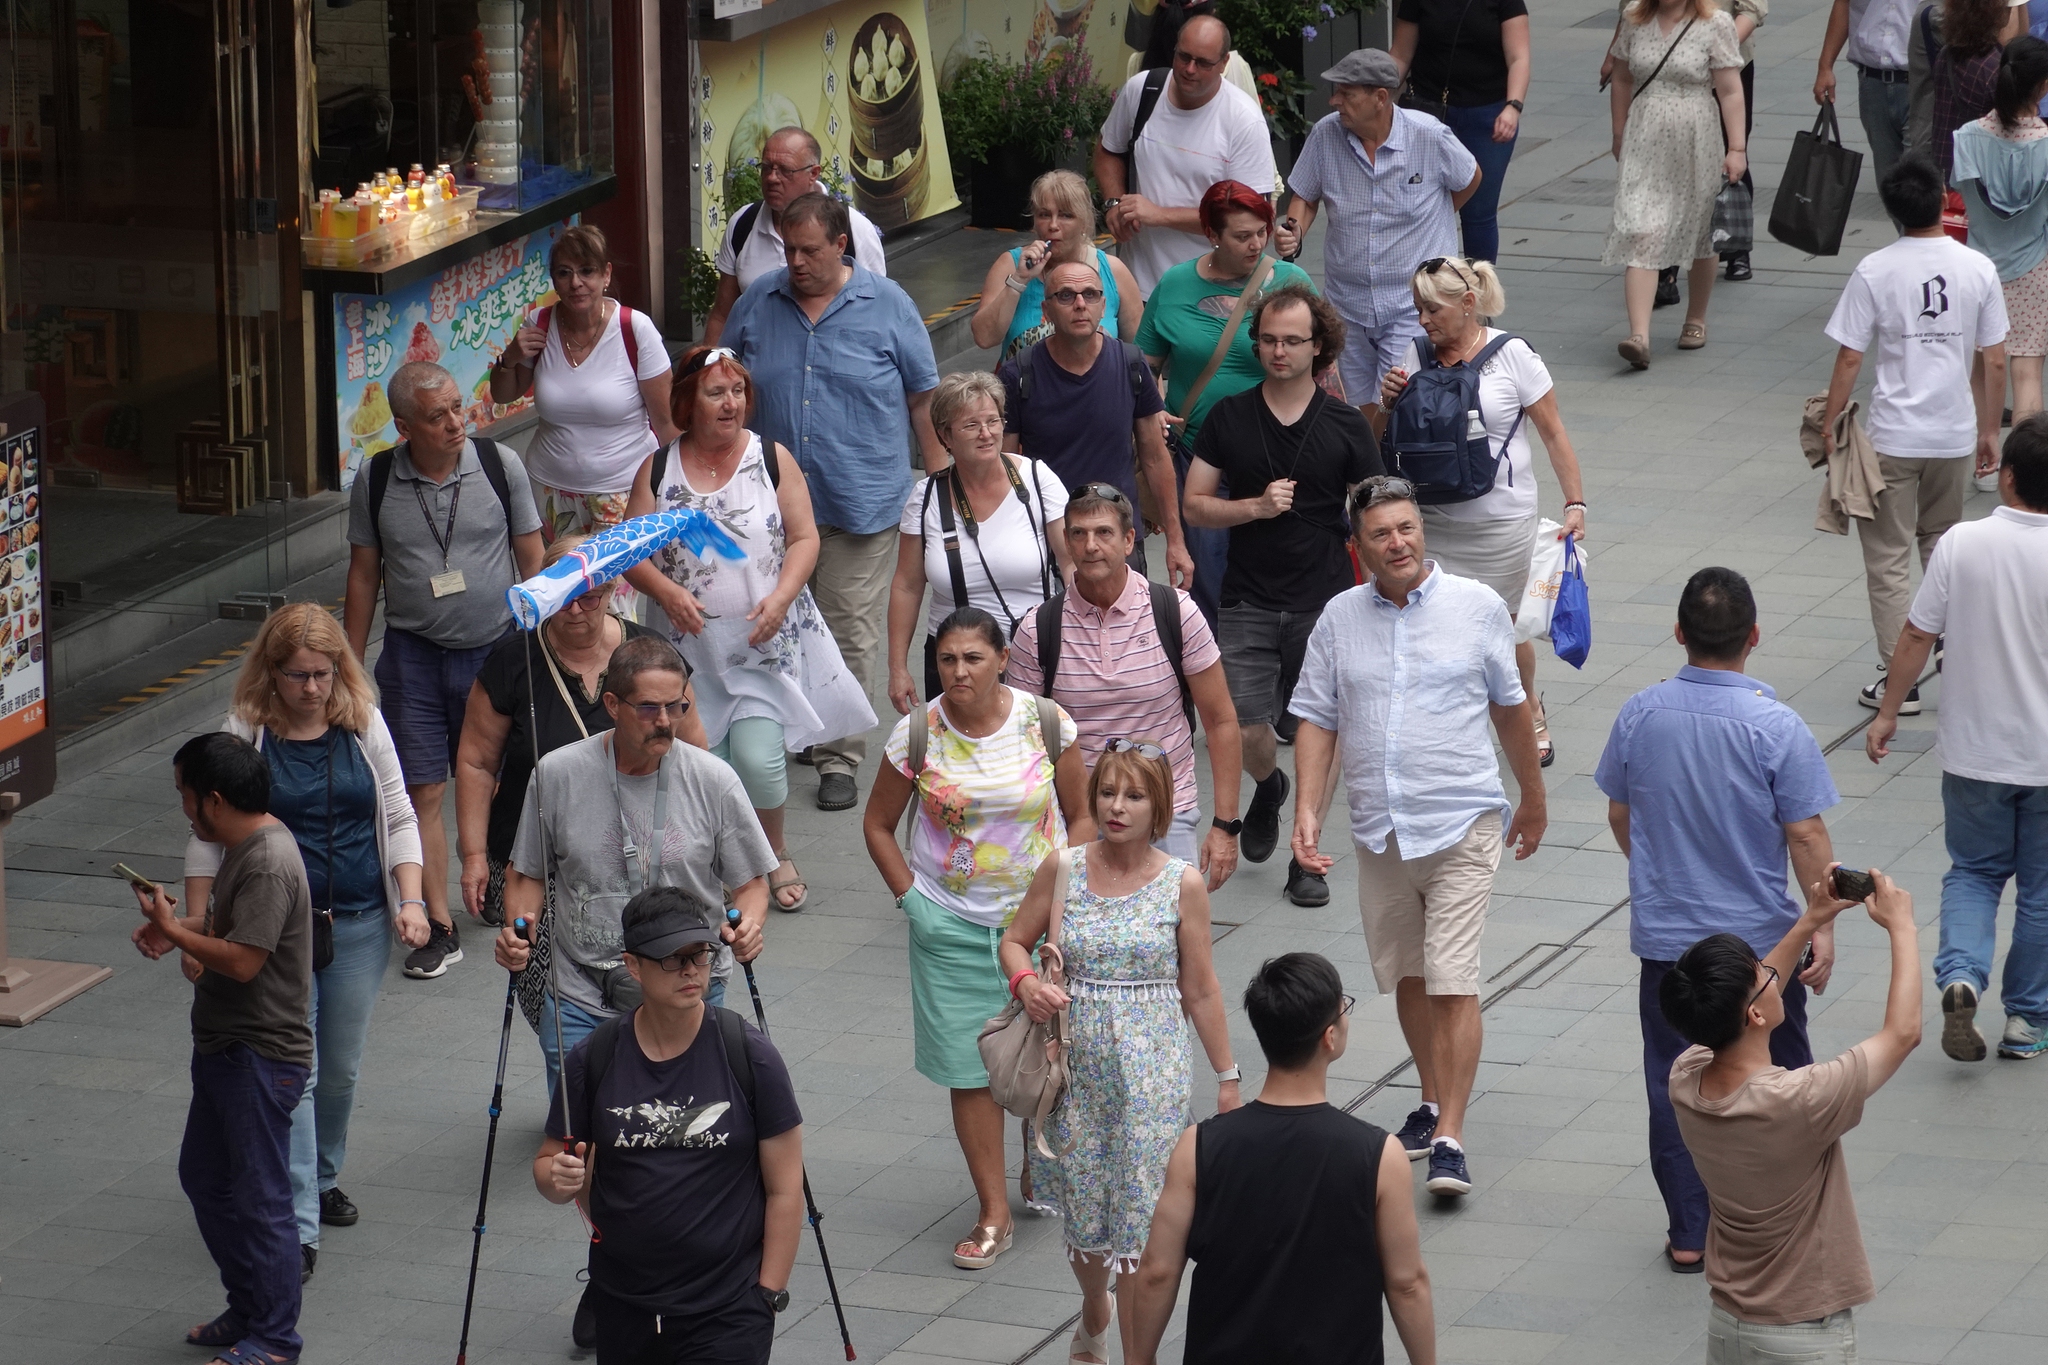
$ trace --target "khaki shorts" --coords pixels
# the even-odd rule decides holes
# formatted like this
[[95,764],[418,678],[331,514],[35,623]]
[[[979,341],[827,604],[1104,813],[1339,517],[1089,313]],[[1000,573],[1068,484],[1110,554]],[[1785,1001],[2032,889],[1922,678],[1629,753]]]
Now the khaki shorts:
[[1389,834],[1386,850],[1376,854],[1362,844],[1357,846],[1360,912],[1376,983],[1381,994],[1391,993],[1402,978],[1420,977],[1430,995],[1478,995],[1480,983],[1480,945],[1495,873],[1503,851],[1501,815],[1490,809],[1454,846],[1422,858],[1403,861],[1395,835]]

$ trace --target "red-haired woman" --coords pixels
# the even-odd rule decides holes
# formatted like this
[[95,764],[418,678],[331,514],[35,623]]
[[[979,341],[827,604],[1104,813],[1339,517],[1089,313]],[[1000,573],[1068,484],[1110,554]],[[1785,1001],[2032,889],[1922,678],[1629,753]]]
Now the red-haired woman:
[[[1167,421],[1177,428],[1181,451],[1191,451],[1204,416],[1218,399],[1248,389],[1263,379],[1249,329],[1241,322],[1211,380],[1195,392],[1195,385],[1222,341],[1224,323],[1256,274],[1259,291],[1292,282],[1314,289],[1313,280],[1295,264],[1264,258],[1275,217],[1268,197],[1238,181],[1222,181],[1212,185],[1200,200],[1199,213],[1212,250],[1166,270],[1152,291],[1135,342],[1166,382]],[[1228,533],[1187,527],[1188,547],[1197,563],[1192,595],[1213,625],[1217,611]],[[1187,460],[1177,455],[1177,464],[1184,475]]]
[[730,348],[698,346],[676,365],[670,413],[681,435],[643,462],[631,488],[628,517],[689,507],[707,513],[746,551],[741,561],[701,556],[674,544],[624,576],[666,615],[669,637],[692,669],[691,682],[710,749],[737,771],[781,865],[768,881],[773,903],[783,912],[803,909],[808,890],[785,851],[784,812],[788,791],[785,752],[866,732],[876,721],[864,688],[847,666],[806,585],[817,562],[820,539],[804,474],[787,449],[748,430],[757,398],[751,377]]

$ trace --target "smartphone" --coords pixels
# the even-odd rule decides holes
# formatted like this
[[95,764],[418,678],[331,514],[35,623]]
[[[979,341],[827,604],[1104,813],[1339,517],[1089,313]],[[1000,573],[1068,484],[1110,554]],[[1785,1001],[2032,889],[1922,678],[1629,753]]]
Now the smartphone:
[[116,862],[112,867],[112,871],[117,875],[127,880],[133,885],[140,889],[153,892],[160,889],[158,884],[121,862]]
[[1852,870],[1846,867],[1837,867],[1832,872],[1831,889],[1836,899],[1855,902],[1868,901],[1875,893],[1876,889],[1873,877],[1866,871]]

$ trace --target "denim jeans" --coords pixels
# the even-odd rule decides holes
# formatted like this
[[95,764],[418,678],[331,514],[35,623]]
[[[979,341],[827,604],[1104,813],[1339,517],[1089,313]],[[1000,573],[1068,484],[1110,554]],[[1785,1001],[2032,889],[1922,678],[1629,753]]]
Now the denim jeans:
[[[547,1092],[551,1104],[557,1089],[561,1057],[571,1050],[609,1016],[593,1012],[569,1000],[560,1001],[561,1043],[557,1045],[555,1029],[555,997],[550,993],[544,996],[538,1033],[546,1070]],[[705,996],[706,1003],[712,1007],[722,1006],[727,979],[714,977]]]
[[[1639,1011],[1644,1044],[1644,1070],[1649,1112],[1649,1147],[1652,1172],[1667,1208],[1669,1242],[1676,1251],[1704,1251],[1709,1217],[1708,1196],[1679,1130],[1669,1092],[1669,1075],[1676,1058],[1691,1044],[1665,1021],[1659,1001],[1660,986],[1674,962],[1640,959]],[[1783,986],[1784,1022],[1770,1034],[1772,1063],[1790,1070],[1813,1064],[1807,1029],[1805,986],[1793,979]]]
[[192,1096],[179,1159],[180,1184],[192,1205],[198,1230],[218,1268],[226,1294],[228,1312],[241,1322],[244,1345],[287,1360],[299,1356],[302,1342],[296,1328],[301,1306],[301,1259],[292,1209],[289,1158],[291,1116],[304,1090],[309,1069],[264,1057],[240,1042],[217,1053],[192,1055]]
[[1942,779],[1946,846],[1953,865],[1943,879],[1939,948],[1933,965],[1937,983],[1943,989],[1956,980],[1969,980],[1981,993],[1986,987],[1995,950],[1998,906],[2006,881],[2017,878],[2017,906],[1999,995],[2006,1014],[2019,1016],[2038,1027],[2048,1023],[2048,787],[2026,787],[1980,781],[1944,772]]
[[361,915],[337,914],[334,919],[334,960],[314,977],[311,1014],[317,1054],[305,1091],[292,1117],[290,1177],[300,1243],[316,1247],[320,1244],[319,1195],[337,1184],[344,1158],[355,1089],[370,1019],[391,954],[392,939],[388,915],[382,910]]
[[1910,99],[1909,86],[1907,82],[1885,83],[1858,71],[1859,119],[1871,150],[1874,173],[1872,184],[1880,182],[1904,153]]
[[1787,1324],[1752,1323],[1741,1320],[1717,1305],[1710,1308],[1706,1365],[1855,1365],[1858,1359],[1852,1309],[1843,1309],[1823,1319]]
[[1495,120],[1506,106],[1504,102],[1481,106],[1447,106],[1444,121],[1461,144],[1477,159],[1482,178],[1477,189],[1459,212],[1464,253],[1469,259],[1493,261],[1498,259],[1499,243],[1497,212],[1504,179],[1517,139],[1513,137],[1506,142],[1494,142],[1492,134]]

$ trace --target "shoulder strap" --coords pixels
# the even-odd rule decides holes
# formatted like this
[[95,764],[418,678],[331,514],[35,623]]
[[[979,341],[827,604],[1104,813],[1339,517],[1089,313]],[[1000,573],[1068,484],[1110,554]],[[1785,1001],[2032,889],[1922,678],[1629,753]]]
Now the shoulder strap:
[[1215,349],[1201,373],[1183,397],[1177,415],[1185,419],[1194,409],[1200,396],[1215,376],[1229,351],[1252,300],[1260,291],[1274,264],[1271,257],[1261,256],[1248,278],[1224,324]]
[[1181,610],[1178,594],[1170,586],[1156,582],[1149,583],[1152,614],[1158,639],[1171,664],[1179,689],[1183,711],[1192,738],[1195,730],[1195,711],[1183,664],[1184,645]]
[[1038,606],[1036,621],[1037,633],[1036,646],[1041,678],[1041,694],[1049,697],[1052,692],[1059,661],[1065,592],[1064,588]]
[[[629,1015],[607,1018],[591,1032],[586,1054],[585,1101],[584,1125],[580,1133],[571,1133],[594,1145],[597,1130],[598,1098],[600,1088],[614,1060],[622,1024]],[[569,1121],[565,1113],[565,1127]]]
[[771,489],[779,490],[780,482],[780,462],[772,440],[764,440],[764,463],[768,481]]
[[930,715],[928,702],[913,711],[917,721],[908,727],[907,737],[908,743],[907,761],[911,771],[911,779],[914,784],[926,765],[928,752]]
[[1125,363],[1134,401],[1142,401],[1146,392],[1150,390],[1156,393],[1156,380],[1142,353],[1128,343],[1123,342],[1120,338],[1114,338]]
[[553,305],[549,305],[539,308],[536,312],[534,318],[534,325],[545,334],[550,328],[553,309]]
[[750,1119],[756,1119],[758,1107],[754,1067],[746,1043],[744,1022],[739,1013],[721,1006],[714,1009],[728,1064],[748,1105]]
[[369,505],[371,528],[380,549],[382,542],[380,520],[381,510],[392,474],[395,457],[393,450],[386,450],[372,457],[369,468]]
[[[507,528],[508,542],[513,540],[517,534],[512,530],[509,480],[497,442],[487,437],[478,435],[471,438],[475,443],[480,465],[501,506]],[[514,572],[517,573],[516,553],[514,559]]]
[[[956,610],[970,604],[955,518],[954,499],[960,492],[958,481],[953,477],[954,465],[931,477],[931,484],[936,484],[942,476],[947,484],[945,493],[937,498],[943,547],[948,567],[953,604]],[[928,484],[927,497],[932,495]]]
[[1029,401],[1032,387],[1033,363],[1033,356],[1044,343],[1042,339],[1019,354],[1014,361],[1017,367],[1019,398],[1020,406]]
[[1640,85],[1636,86],[1630,97],[1631,105],[1648,88],[1683,41],[1696,21],[1696,17],[1689,19],[1660,59],[1656,66]]
[[1064,716],[1057,703],[1048,696],[1041,696],[1038,700],[1038,724],[1042,743],[1048,756],[1050,766],[1056,767],[1064,747],[1063,737],[1060,723]]
[[622,341],[629,364],[629,368],[637,385],[638,379],[638,344],[632,318],[632,311],[622,301],[619,305],[618,319],[621,332]]
[[733,248],[736,255],[744,248],[754,229],[760,206],[760,201],[744,206],[733,217]]
[[673,443],[660,445],[653,455],[650,470],[650,493],[658,500],[661,496],[661,483],[664,478],[670,448]]
[[1154,112],[1171,73],[1170,67],[1152,68],[1146,72],[1139,103],[1134,119],[1128,148],[1124,155],[1126,166],[1126,193],[1137,192],[1137,170],[1135,160],[1135,152],[1140,135]]

